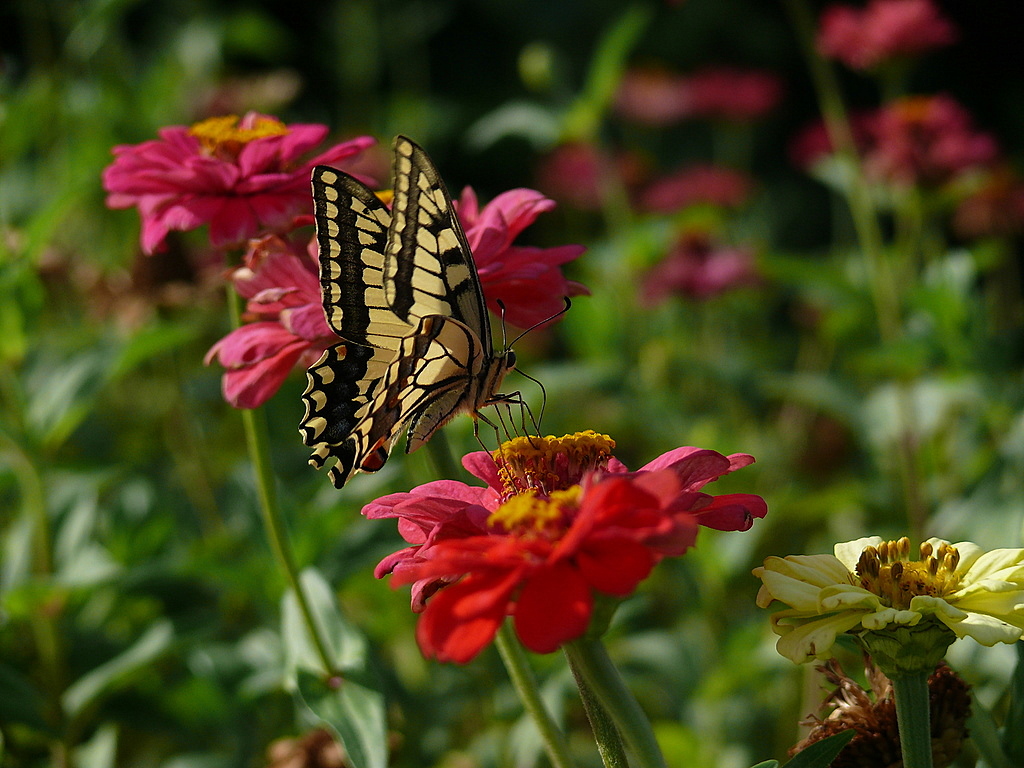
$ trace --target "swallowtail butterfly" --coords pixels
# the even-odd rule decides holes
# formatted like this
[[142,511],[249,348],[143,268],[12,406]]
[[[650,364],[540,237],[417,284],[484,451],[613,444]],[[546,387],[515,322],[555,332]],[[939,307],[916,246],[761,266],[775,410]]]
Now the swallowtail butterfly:
[[339,489],[355,473],[381,470],[404,426],[410,425],[406,453],[417,449],[456,414],[466,412],[475,418],[484,406],[510,400],[496,391],[516,361],[511,349],[495,355],[483,293],[471,252],[444,183],[424,150],[401,135],[394,141],[393,202],[390,210],[363,182],[327,166],[314,167],[312,181],[323,303],[327,322],[341,340],[307,370],[308,385],[303,395],[306,411],[299,428],[305,444],[313,448],[309,463],[318,469],[334,459],[329,475]]

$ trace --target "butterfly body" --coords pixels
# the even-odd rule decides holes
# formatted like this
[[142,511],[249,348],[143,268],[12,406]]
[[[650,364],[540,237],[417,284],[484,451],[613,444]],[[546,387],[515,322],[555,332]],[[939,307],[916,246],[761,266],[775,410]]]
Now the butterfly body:
[[372,472],[381,469],[401,431],[409,425],[407,452],[417,449],[459,412],[474,416],[487,405],[508,400],[497,390],[516,360],[511,350],[495,355],[483,294],[470,249],[445,186],[423,149],[402,136],[396,138],[393,174],[394,196],[391,210],[357,179],[325,166],[316,166],[312,175],[322,292],[326,320],[343,342],[331,348],[308,371],[308,385],[303,397],[307,409],[299,428],[305,443],[313,448],[309,462],[318,469],[334,458],[330,478],[339,489],[357,471]]

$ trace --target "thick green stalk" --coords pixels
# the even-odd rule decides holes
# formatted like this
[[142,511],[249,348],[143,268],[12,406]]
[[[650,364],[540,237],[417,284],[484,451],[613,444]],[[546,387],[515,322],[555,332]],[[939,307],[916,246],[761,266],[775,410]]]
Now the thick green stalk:
[[904,768],[932,768],[933,764],[930,723],[929,694],[927,683],[929,672],[922,670],[892,677],[893,687]]
[[588,720],[590,724],[603,765],[607,768],[628,768],[628,761],[622,742],[622,738],[610,716],[605,710],[592,691],[581,673],[574,665],[570,664]]
[[565,645],[563,649],[575,676],[583,679],[589,691],[611,719],[616,729],[635,759],[635,764],[641,768],[666,768],[666,764],[649,721],[630,690],[624,683],[601,642],[586,636]]
[[[283,571],[294,594],[305,625],[322,664],[325,678],[338,676],[330,652],[329,647],[315,618],[299,577],[299,573],[289,547],[285,525],[282,517],[270,462],[269,441],[265,415],[262,409],[241,409],[241,415],[249,455],[253,466],[262,517],[272,552]],[[241,313],[240,300],[229,283],[227,290],[232,326],[237,329],[241,324]]]
[[531,716],[544,742],[546,751],[553,768],[573,768],[567,741],[544,705],[536,678],[531,669],[524,651],[507,623],[501,626],[496,637],[495,643],[511,681],[525,709]]

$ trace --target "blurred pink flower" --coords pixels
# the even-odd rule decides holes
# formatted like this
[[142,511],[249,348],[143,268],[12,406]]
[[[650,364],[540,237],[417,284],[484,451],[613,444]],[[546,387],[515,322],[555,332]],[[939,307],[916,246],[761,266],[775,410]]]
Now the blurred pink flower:
[[717,247],[705,232],[689,232],[681,237],[666,257],[648,272],[642,283],[641,296],[645,303],[652,305],[663,301],[672,294],[699,300],[711,298],[735,287],[757,283],[760,278],[752,252],[748,249],[739,247]]
[[679,122],[689,116],[692,111],[689,85],[687,77],[656,68],[636,68],[626,72],[621,81],[615,99],[614,108],[622,116],[635,122],[655,126],[663,126]]
[[536,175],[538,187],[546,194],[560,203],[584,210],[599,210],[605,198],[605,191],[611,181],[632,188],[645,172],[637,156],[624,154],[614,157],[606,153],[593,144],[584,142],[570,142],[558,146],[546,155],[538,167]]
[[191,230],[209,222],[211,243],[217,247],[236,246],[249,238],[288,226],[294,216],[311,210],[310,173],[314,164],[340,165],[374,143],[371,137],[360,137],[336,145],[309,160],[300,158],[326,138],[328,127],[315,124],[286,125],[273,117],[251,112],[241,118],[230,116],[209,118],[188,128],[179,125],[160,129],[160,138],[135,145],[114,146],[115,161],[103,171],[103,184],[108,193],[107,205],[112,208],[137,207],[142,219],[141,244],[147,254],[163,248],[166,235],[172,230]]
[[458,214],[472,252],[488,306],[495,315],[501,316],[498,300],[505,304],[505,321],[523,329],[553,317],[564,308],[563,297],[589,294],[589,290],[580,283],[564,278],[560,266],[579,257],[586,248],[580,244],[545,248],[512,245],[514,239],[541,214],[554,208],[557,203],[535,190],[520,188],[507,191],[497,196],[481,209],[473,190],[466,186],[458,203]]
[[[992,135],[975,130],[970,115],[951,97],[941,94],[934,96],[911,96],[897,100],[873,112],[854,116],[851,121],[856,146],[868,175],[878,181],[902,185],[917,184],[940,186],[967,171],[980,170],[998,157],[998,147]],[[808,168],[833,152],[831,142],[823,124],[818,123],[804,130],[791,144],[791,155],[800,166]]]
[[750,179],[745,174],[728,168],[706,164],[698,164],[680,170],[656,180],[640,193],[639,206],[648,211],[668,213],[674,212],[695,204],[703,203],[726,207],[738,206],[749,196],[752,184]]
[[[628,594],[661,557],[680,555],[693,545],[699,525],[732,532],[747,530],[768,511],[763,498],[750,494],[709,495],[702,490],[709,482],[754,462],[748,454],[723,455],[694,447],[676,448],[632,473],[610,454],[615,442],[590,431],[567,436],[516,438],[494,453],[478,452],[467,455],[462,464],[488,485],[479,488],[454,481],[433,481],[410,492],[387,495],[365,506],[362,513],[372,519],[397,518],[401,535],[412,545],[383,559],[374,572],[378,578],[392,573],[394,584],[412,583],[412,609],[424,614],[416,633],[424,654],[462,663],[476,655],[489,641],[508,613],[516,615],[516,630],[530,649],[545,653],[584,631],[589,620],[593,589],[610,594]],[[544,598],[533,587],[555,573],[576,584],[578,600],[572,610],[555,611],[566,592],[556,588]],[[543,525],[533,525],[527,514],[537,503],[558,505],[565,514]],[[614,496],[617,515],[598,514]],[[456,582],[460,585],[435,596],[436,591]]]
[[888,105],[877,114],[873,132],[873,145],[865,156],[866,170],[873,176],[903,184],[915,183],[941,185],[960,173],[992,162],[997,156],[997,144],[992,136],[975,130],[969,113],[948,95],[906,97]]
[[305,368],[315,363],[326,348],[340,341],[327,324],[323,311],[316,253],[316,240],[268,235],[251,242],[244,256],[244,265],[233,272],[231,278],[238,293],[248,300],[244,316],[248,323],[232,331],[211,348],[205,358],[206,365],[216,359],[226,368],[222,383],[224,398],[235,408],[255,408],[267,401],[280,387],[292,369],[298,366]]
[[863,9],[842,5],[831,5],[821,15],[817,46],[822,55],[840,60],[850,68],[863,70],[872,68],[891,59],[913,56],[952,43],[956,38],[956,31],[952,24],[942,16],[931,0],[873,0]]
[[770,72],[726,67],[714,67],[702,70],[691,75],[687,82],[692,116],[738,122],[753,120],[762,117],[776,107],[782,97],[782,83],[779,77]]
[[616,96],[615,108],[620,115],[636,122],[652,125],[666,125],[693,118],[701,118],[742,122],[758,118],[770,111],[778,104],[782,94],[781,79],[769,72],[728,67],[709,67],[688,75],[679,75],[658,69],[637,69],[627,72],[623,78]]

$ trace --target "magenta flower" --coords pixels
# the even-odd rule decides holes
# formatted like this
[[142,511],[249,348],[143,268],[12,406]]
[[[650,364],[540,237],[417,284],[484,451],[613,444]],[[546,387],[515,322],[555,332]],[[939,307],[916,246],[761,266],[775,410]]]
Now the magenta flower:
[[513,240],[543,212],[554,208],[556,203],[536,191],[523,188],[510,190],[499,195],[480,210],[474,190],[466,186],[458,203],[458,215],[466,234],[476,265],[488,306],[496,315],[501,316],[498,300],[505,304],[505,319],[512,325],[525,329],[552,317],[562,310],[564,297],[589,294],[588,289],[580,283],[566,279],[559,266],[580,256],[586,248],[581,245],[568,245],[550,248],[542,248],[512,245]]
[[839,4],[828,7],[821,16],[817,44],[822,55],[840,60],[852,69],[867,70],[894,59],[914,56],[951,43],[957,38],[955,29],[930,0],[872,0],[864,9]]
[[777,106],[782,96],[782,83],[778,76],[765,71],[721,67],[705,69],[691,75],[688,80],[688,87],[692,116],[736,122],[744,122],[762,117]]
[[[904,186],[911,185],[942,186],[965,173],[984,169],[997,159],[998,147],[993,136],[975,129],[970,114],[951,97],[942,94],[934,96],[911,96],[896,100],[871,113],[856,115],[851,121],[855,143],[869,177],[877,181]],[[818,124],[807,129],[794,141],[791,152],[798,164],[809,168],[834,151],[824,125]]]
[[313,364],[327,348],[340,341],[327,324],[323,311],[316,256],[316,239],[286,239],[277,235],[269,235],[252,242],[244,257],[244,266],[234,271],[231,278],[238,293],[247,299],[245,318],[253,321],[234,330],[214,345],[206,355],[205,362],[209,365],[215,357],[226,369],[221,383],[225,399],[236,408],[255,408],[267,401],[280,387],[292,369],[298,366],[305,368]]
[[311,168],[317,164],[342,165],[375,142],[371,137],[360,137],[338,144],[308,160],[300,159],[327,137],[328,127],[315,124],[285,124],[272,117],[251,112],[240,119],[234,116],[210,118],[190,127],[173,126],[160,129],[160,139],[113,147],[114,162],[103,171],[103,184],[108,193],[107,205],[112,208],[137,207],[142,219],[141,243],[143,251],[150,254],[165,247],[164,241],[170,230],[192,230],[208,222],[211,243],[218,248],[239,245],[249,238],[286,228],[296,215],[306,213],[312,204],[309,183]]
[[413,546],[385,558],[375,570],[379,578],[391,572],[394,585],[413,583],[412,608],[422,614],[416,636],[424,655],[464,664],[486,646],[508,614],[514,617],[516,633],[529,649],[545,654],[586,631],[597,593],[621,597],[630,594],[661,558],[683,554],[694,544],[699,525],[725,530],[745,530],[768,511],[762,498],[747,494],[712,496],[701,490],[708,483],[754,461],[746,454],[728,456],[687,446],[666,453],[637,472],[630,472],[610,454],[615,444],[607,436],[587,432],[561,437],[521,437],[505,443],[492,455],[482,451],[466,456],[463,464],[488,485],[476,488],[452,481],[431,482],[408,493],[392,494],[367,505],[362,512],[369,518],[398,517],[400,532]]
[[655,68],[638,68],[627,71],[621,80],[615,99],[614,109],[624,117],[635,122],[655,126],[665,126],[677,123],[692,115],[691,95],[688,80],[685,76]]
[[760,279],[752,252],[746,248],[715,245],[704,232],[690,232],[681,237],[666,257],[652,268],[643,279],[641,294],[643,301],[648,304],[660,303],[671,295],[680,295],[689,298],[701,300],[710,298],[742,285],[756,284]]
[[693,165],[656,180],[640,193],[639,206],[650,212],[672,213],[695,204],[709,204],[724,207],[735,207],[744,202],[749,195],[752,185],[750,179],[743,173],[726,168],[712,165]]
[[667,125],[686,119],[699,118],[743,122],[759,118],[775,108],[782,96],[782,81],[775,75],[768,72],[727,67],[710,67],[688,75],[678,75],[655,69],[639,69],[628,72],[623,79],[616,96],[616,110],[625,117],[637,122],[653,125]]

